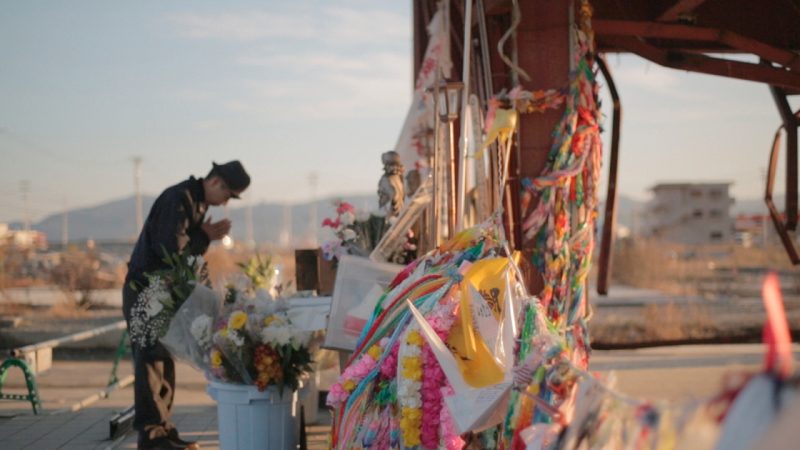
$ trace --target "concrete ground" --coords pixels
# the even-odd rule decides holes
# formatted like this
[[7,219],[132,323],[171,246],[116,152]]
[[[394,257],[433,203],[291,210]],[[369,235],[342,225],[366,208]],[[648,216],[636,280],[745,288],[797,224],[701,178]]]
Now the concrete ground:
[[[128,386],[112,392],[105,399],[101,393],[109,380],[112,364],[111,359],[120,336],[110,333],[92,341],[80,344],[92,347],[93,351],[72,353],[69,359],[55,359],[52,369],[37,376],[44,413],[34,416],[28,403],[15,401],[0,401],[0,449],[135,449],[135,434],[131,433],[116,440],[109,440],[109,421],[112,416],[130,406],[133,401],[132,387]],[[633,350],[606,350],[592,352],[590,370],[603,375],[615,374],[617,390],[635,398],[673,402],[698,399],[718,393],[725,374],[759,370],[763,360],[763,346],[755,344],[736,345],[690,345],[645,348]],[[593,343],[639,342],[643,336],[675,327],[679,318],[706,318],[698,324],[709,333],[723,336],[726,329],[735,330],[749,329],[759,337],[764,314],[760,299],[707,299],[666,296],[658,292],[614,286],[609,297],[598,297],[592,303],[596,314],[590,323]],[[178,364],[174,420],[185,438],[198,439],[204,449],[219,449],[216,405],[206,392],[206,381],[202,374],[185,364]],[[8,348],[64,335],[119,320],[118,309],[108,309],[85,319],[71,320],[43,315],[41,311],[34,310],[25,315],[19,327],[6,329],[0,335],[0,345]],[[326,449],[331,416],[324,407],[310,413],[307,429],[309,449]],[[24,393],[24,379],[15,367],[9,372],[2,393]],[[786,307],[790,325],[794,331],[800,323],[800,298],[786,298]],[[319,384],[323,390],[335,380],[338,368],[334,368],[320,375]],[[130,382],[131,364],[125,360],[118,370],[118,379]],[[39,304],[45,293],[27,292],[31,304]],[[800,346],[794,345],[795,358],[800,361]],[[115,293],[109,293],[108,305],[115,304]],[[724,323],[724,330],[716,326]]]
[[[135,449],[135,435],[131,433],[115,441],[109,440],[109,419],[113,414],[126,408],[132,403],[132,388],[128,387],[112,392],[108,398],[101,399],[75,412],[67,411],[71,405],[100,391],[107,382],[111,367],[111,361],[56,360],[51,370],[37,377],[45,411],[36,417],[25,402],[0,401],[0,440],[4,449]],[[715,345],[660,347],[632,350],[596,351],[592,354],[590,370],[601,374],[616,373],[618,391],[638,398],[676,402],[706,397],[718,392],[724,374],[759,370],[763,360],[763,346],[754,344],[740,345]],[[176,393],[175,421],[184,437],[199,440],[203,449],[218,449],[219,443],[215,402],[206,394],[206,383],[203,375],[185,364],[178,364],[177,377],[179,384]],[[307,426],[309,449],[326,449],[331,415],[322,407],[316,414],[316,421]],[[22,392],[25,384],[17,371],[11,371],[4,387],[4,392]],[[125,361],[120,370],[121,377],[130,373],[130,364]],[[793,347],[796,360],[800,361],[800,344]],[[321,384],[329,383],[336,373],[329,372]]]

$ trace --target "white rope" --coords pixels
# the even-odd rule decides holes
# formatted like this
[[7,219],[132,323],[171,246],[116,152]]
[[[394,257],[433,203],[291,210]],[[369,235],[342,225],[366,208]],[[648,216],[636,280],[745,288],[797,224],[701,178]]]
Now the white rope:
[[[529,75],[520,67],[506,56],[503,51],[503,47],[506,41],[515,31],[521,20],[521,14],[517,0],[513,0],[512,18],[512,22],[511,26],[498,42],[497,46],[500,58],[512,69],[512,79],[517,74],[521,76],[527,81],[531,80]],[[518,80],[514,80],[514,84],[518,84]]]

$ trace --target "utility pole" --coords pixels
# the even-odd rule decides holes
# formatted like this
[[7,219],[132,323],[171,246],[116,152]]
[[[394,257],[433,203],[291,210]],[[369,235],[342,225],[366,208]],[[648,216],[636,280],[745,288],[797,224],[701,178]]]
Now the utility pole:
[[30,180],[22,180],[20,183],[20,187],[22,198],[24,210],[24,228],[25,232],[30,231],[31,223],[29,208],[28,198],[28,194],[30,190]]
[[66,250],[68,243],[69,238],[68,217],[68,210],[66,198],[64,198],[63,202],[64,208],[62,214],[62,227],[61,231],[62,233],[61,240],[63,249]]
[[134,184],[135,196],[136,218],[136,229],[134,235],[138,235],[140,233],[143,226],[143,210],[141,192],[140,188],[141,166],[142,158],[138,156],[133,156],[132,160],[134,167]]
[[318,180],[318,176],[316,172],[311,172],[308,177],[308,180],[311,192],[310,215],[309,227],[310,245],[314,247],[318,245],[316,229],[318,225],[316,197],[316,188]]

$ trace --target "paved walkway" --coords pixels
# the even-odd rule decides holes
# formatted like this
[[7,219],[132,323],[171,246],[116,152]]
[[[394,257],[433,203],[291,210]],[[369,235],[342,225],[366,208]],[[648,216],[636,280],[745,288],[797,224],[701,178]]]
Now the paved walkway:
[[[115,441],[110,440],[110,418],[133,404],[132,386],[120,389],[75,412],[69,411],[77,403],[100,392],[108,381],[111,368],[111,361],[87,361],[55,360],[52,369],[37,377],[44,413],[33,416],[29,402],[0,401],[0,450],[57,449],[79,450],[98,449],[136,449],[136,434],[131,432]],[[202,374],[186,364],[178,363],[176,377],[178,381],[173,418],[183,438],[200,441],[202,449],[219,449],[216,405],[206,392],[206,382]],[[308,450],[327,450],[327,440],[330,427],[330,415],[325,407],[311,413],[306,413]],[[4,393],[25,393],[24,381],[19,370],[11,370],[6,381]],[[123,379],[132,372],[130,362],[126,361],[120,365],[118,376]]]
[[[21,402],[0,402],[0,445],[4,450],[29,449],[45,450],[50,449],[135,449],[135,435],[131,433],[116,441],[109,440],[109,420],[112,415],[130,405],[132,401],[132,391],[129,386],[76,412],[55,412],[66,408],[81,395],[98,391],[107,380],[110,362],[55,361],[52,370],[40,376],[40,387],[46,413],[38,416],[31,415],[29,405]],[[763,346],[753,345],[717,345],[662,347],[634,350],[593,352],[591,370],[602,373],[615,371],[618,390],[638,398],[677,401],[708,396],[717,392],[723,375],[730,372],[759,370],[763,360]],[[178,364],[175,419],[183,437],[199,440],[203,449],[219,449],[215,403],[205,392],[205,382],[201,374],[186,365]],[[323,408],[317,411],[316,422],[308,424],[308,449],[326,449],[331,415]],[[800,345],[794,345],[795,358],[800,362]],[[10,385],[19,391],[21,381],[12,379]]]
[[[131,432],[114,441],[109,440],[109,418],[119,410],[107,407],[96,405],[74,413],[17,416],[11,419],[0,419],[0,441],[4,450],[49,450],[136,449],[136,434]],[[197,440],[203,449],[219,449],[219,438],[217,430],[217,412],[214,404],[200,406],[177,406],[174,411],[174,420],[184,439]],[[327,441],[330,428],[330,416],[327,410],[321,410],[316,423],[306,425],[308,450],[327,450]]]

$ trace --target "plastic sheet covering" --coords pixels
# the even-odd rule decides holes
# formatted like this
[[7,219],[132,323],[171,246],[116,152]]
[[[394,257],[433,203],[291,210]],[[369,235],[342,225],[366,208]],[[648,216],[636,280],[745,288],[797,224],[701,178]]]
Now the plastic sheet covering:
[[744,450],[756,448],[755,445],[777,418],[781,409],[790,402],[795,395],[795,389],[789,385],[783,383],[773,376],[764,373],[753,378],[737,397],[729,410],[722,427],[721,435],[716,447],[717,450]]
[[395,264],[373,262],[368,259],[349,255],[340,258],[332,300],[324,347],[334,349],[352,351],[355,347],[360,329],[350,333],[346,332],[346,319],[364,302],[369,302],[367,308],[373,308],[386,288],[403,267]]
[[209,364],[207,360],[208,350],[211,344],[212,332],[212,324],[216,321],[221,309],[221,300],[218,294],[206,286],[198,284],[183,304],[176,312],[165,336],[161,338],[161,343],[168,349],[172,356],[189,363],[199,370],[204,371],[208,369]]
[[315,331],[324,330],[327,325],[327,318],[330,311],[331,303],[331,297],[323,296],[318,297],[306,297],[288,298],[287,301],[289,308],[287,314],[293,325],[303,331]]

